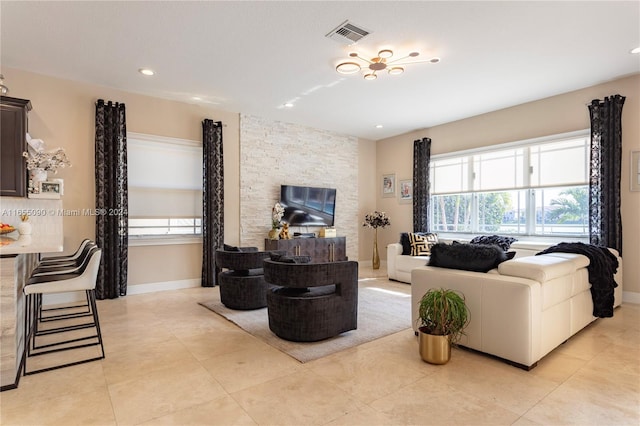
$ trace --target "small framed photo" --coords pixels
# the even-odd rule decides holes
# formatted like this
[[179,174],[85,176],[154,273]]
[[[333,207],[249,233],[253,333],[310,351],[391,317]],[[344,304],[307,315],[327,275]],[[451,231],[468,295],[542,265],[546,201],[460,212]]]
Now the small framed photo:
[[47,181],[49,182],[58,183],[59,185],[59,193],[61,196],[64,195],[64,180],[59,178],[51,178]]
[[630,180],[630,191],[640,191],[640,151],[632,151],[631,154]]
[[43,194],[58,195],[58,197],[61,193],[61,185],[59,182],[47,181],[43,181],[45,182],[40,182],[40,193]]
[[402,203],[411,203],[413,198],[413,182],[412,178],[407,180],[399,180],[399,201]]
[[396,187],[396,181],[395,174],[384,174],[382,177],[382,197],[395,197],[396,190],[395,185]]

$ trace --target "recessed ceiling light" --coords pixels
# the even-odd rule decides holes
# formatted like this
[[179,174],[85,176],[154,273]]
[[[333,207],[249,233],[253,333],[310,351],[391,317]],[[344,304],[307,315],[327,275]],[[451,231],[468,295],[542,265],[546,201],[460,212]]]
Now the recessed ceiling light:
[[294,106],[294,104],[289,102],[287,103],[286,103],[283,105],[287,108],[293,108]]
[[202,98],[197,96],[194,96],[190,99],[197,101],[203,100],[202,99]]
[[140,73],[146,76],[152,76],[156,73],[152,70],[147,68],[142,68],[138,70]]
[[637,47],[633,49],[629,52],[632,54],[636,54],[640,53],[640,47]]
[[378,130],[379,129],[383,128],[383,125],[381,124],[379,124],[375,126]]

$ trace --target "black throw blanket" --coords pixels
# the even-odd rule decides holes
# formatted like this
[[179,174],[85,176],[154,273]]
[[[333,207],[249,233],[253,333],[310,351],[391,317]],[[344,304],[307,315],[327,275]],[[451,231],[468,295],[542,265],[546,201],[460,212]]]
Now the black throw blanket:
[[613,316],[614,294],[614,290],[618,285],[613,278],[619,265],[617,257],[605,247],[581,243],[565,243],[563,242],[537,253],[536,255],[558,252],[573,253],[584,255],[589,258],[590,262],[587,268],[591,287],[591,292],[593,303],[593,316],[603,318]]

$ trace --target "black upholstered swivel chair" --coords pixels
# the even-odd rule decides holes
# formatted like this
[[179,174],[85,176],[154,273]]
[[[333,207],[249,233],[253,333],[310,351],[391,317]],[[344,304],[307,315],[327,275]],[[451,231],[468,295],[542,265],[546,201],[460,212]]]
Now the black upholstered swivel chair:
[[262,308],[267,306],[266,296],[269,284],[265,282],[263,274],[263,260],[270,257],[270,251],[259,251],[257,247],[244,247],[233,251],[220,249],[216,251],[216,266],[221,268],[228,269],[219,273],[218,278],[220,289],[221,302],[230,309],[247,310]]
[[348,261],[321,263],[287,263],[268,259],[264,261],[264,277],[266,282],[278,286],[270,289],[267,294],[269,327],[276,335],[286,340],[304,342],[319,341],[357,328],[358,286],[358,262]]

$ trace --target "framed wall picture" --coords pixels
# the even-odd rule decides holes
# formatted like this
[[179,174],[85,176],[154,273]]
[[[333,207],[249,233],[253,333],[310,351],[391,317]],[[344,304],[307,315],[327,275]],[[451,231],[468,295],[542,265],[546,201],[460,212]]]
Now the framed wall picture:
[[396,187],[396,181],[395,174],[384,174],[382,177],[382,197],[395,197]]
[[61,196],[64,195],[64,181],[63,179],[55,178],[50,178],[49,177],[48,182],[58,183],[59,185],[59,193]]
[[630,186],[630,191],[640,191],[640,151],[632,151],[631,154],[630,181],[631,179]]
[[40,193],[43,194],[55,194],[60,195],[61,189],[61,185],[59,182],[47,181],[43,181],[45,182],[40,182]]
[[399,180],[399,202],[404,203],[411,203],[413,198],[413,182],[411,178],[406,180]]

